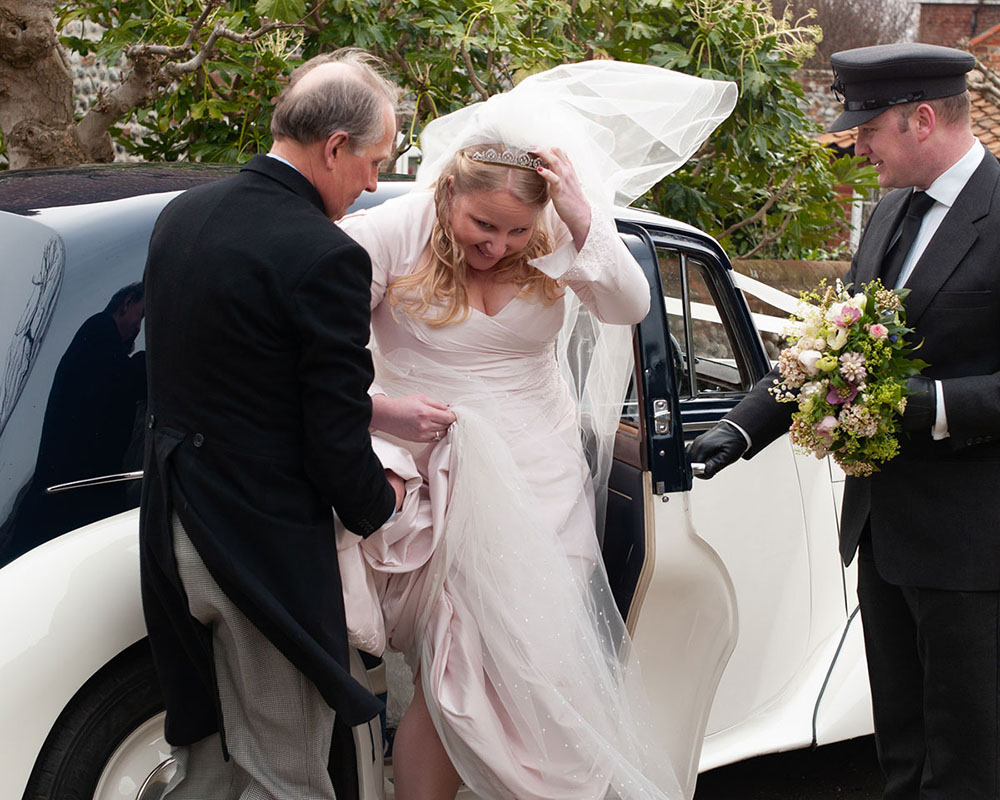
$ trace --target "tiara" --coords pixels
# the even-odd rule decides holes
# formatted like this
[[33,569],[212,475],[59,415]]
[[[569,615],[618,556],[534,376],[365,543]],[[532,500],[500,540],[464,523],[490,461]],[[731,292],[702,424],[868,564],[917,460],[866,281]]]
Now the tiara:
[[542,159],[527,152],[514,153],[506,150],[501,152],[491,147],[467,153],[469,158],[478,162],[522,169],[535,172],[542,167],[548,167],[547,162]]

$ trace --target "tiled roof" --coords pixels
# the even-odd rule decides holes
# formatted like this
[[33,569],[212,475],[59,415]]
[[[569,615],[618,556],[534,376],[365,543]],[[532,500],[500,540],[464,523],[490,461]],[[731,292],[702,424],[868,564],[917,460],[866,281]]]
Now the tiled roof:
[[[973,132],[986,147],[1000,159],[1000,109],[984,95],[973,89],[972,93],[972,108],[971,112]],[[818,139],[821,143],[842,150],[852,150],[855,143],[855,129],[833,133],[824,133]]]
[[971,39],[969,43],[970,50],[974,50],[981,45],[989,44],[991,40],[995,41],[1000,40],[1000,25],[996,25],[983,33]]

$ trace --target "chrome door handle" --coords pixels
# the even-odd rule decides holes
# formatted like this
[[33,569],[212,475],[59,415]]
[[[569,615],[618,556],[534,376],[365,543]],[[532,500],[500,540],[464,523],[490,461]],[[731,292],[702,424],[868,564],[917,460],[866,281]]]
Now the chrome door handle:
[[46,488],[46,494],[52,494],[75,489],[130,481],[140,479],[144,476],[142,470],[95,477],[54,485]]

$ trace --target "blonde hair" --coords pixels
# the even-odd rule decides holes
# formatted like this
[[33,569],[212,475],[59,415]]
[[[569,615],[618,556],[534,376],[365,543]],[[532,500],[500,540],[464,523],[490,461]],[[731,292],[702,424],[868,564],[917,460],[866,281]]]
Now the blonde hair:
[[[438,327],[463,321],[470,313],[466,280],[467,269],[462,248],[456,243],[451,226],[451,217],[454,195],[508,191],[519,201],[539,210],[549,201],[548,183],[536,172],[525,169],[480,162],[469,157],[471,153],[493,148],[502,153],[507,151],[502,144],[489,144],[459,151],[443,169],[434,186],[435,220],[431,235],[430,261],[413,272],[396,280],[388,287],[387,296],[393,307],[399,307],[409,315],[423,319],[429,326]],[[519,296],[539,295],[546,304],[554,303],[563,293],[561,285],[532,266],[527,262],[552,251],[551,235],[537,220],[528,242],[522,250],[504,257],[490,270],[496,281],[516,284],[522,287]]]

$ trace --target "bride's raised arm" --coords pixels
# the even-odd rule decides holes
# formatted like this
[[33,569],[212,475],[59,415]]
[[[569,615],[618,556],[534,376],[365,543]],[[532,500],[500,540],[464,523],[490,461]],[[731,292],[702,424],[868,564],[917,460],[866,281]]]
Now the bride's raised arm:
[[547,164],[538,171],[548,183],[551,202],[546,214],[546,221],[555,238],[555,250],[552,254],[535,259],[531,263],[548,276],[565,282],[587,307],[603,322],[615,324],[635,324],[648,313],[650,299],[648,284],[642,271],[618,235],[613,219],[590,203],[572,165],[564,152],[556,147],[537,151]]
[[553,210],[549,212],[551,229],[556,242],[554,253],[532,260],[532,264],[548,276],[563,281],[602,322],[614,324],[635,324],[642,320],[648,312],[650,303],[650,288],[643,272],[619,236],[613,219],[596,207],[591,207],[591,220],[582,249],[577,250],[572,235]]

